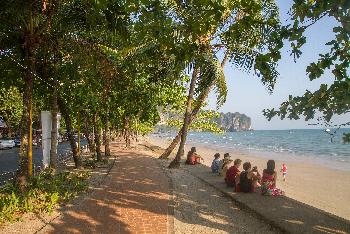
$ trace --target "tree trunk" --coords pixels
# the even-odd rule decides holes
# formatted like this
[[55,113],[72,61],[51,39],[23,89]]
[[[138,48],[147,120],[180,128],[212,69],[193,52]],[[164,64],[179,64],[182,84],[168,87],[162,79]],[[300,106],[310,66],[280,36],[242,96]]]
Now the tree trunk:
[[84,122],[84,130],[83,128],[84,134],[85,136],[88,144],[89,150],[90,152],[94,152],[95,151],[94,146],[92,143],[90,134],[88,121],[87,117],[85,117]]
[[124,138],[125,136],[126,147],[129,148],[130,146],[130,134],[129,127],[130,121],[128,116],[126,116],[124,120]]
[[81,166],[81,159],[79,155],[78,154],[77,145],[74,137],[74,133],[73,131],[71,118],[68,112],[66,105],[62,99],[58,97],[58,102],[59,108],[61,112],[63,117],[65,120],[67,132],[71,147],[72,150],[73,158],[75,165],[76,168],[80,168]]
[[81,152],[81,139],[80,135],[81,135],[80,127],[81,123],[79,122],[81,122],[80,118],[80,114],[78,111],[77,116],[77,126],[78,124],[77,129],[78,137],[77,142],[78,140],[78,145],[77,150],[78,148],[78,154],[82,153]]
[[[200,94],[198,98],[198,102],[194,109],[192,110],[189,122],[190,125],[192,121],[193,121],[200,110],[204,102],[209,94],[211,90],[214,86],[216,81],[214,80],[213,80],[204,91]],[[170,155],[171,153],[180,141],[183,129],[182,127],[181,129],[175,137],[172,142],[163,153],[159,158],[160,159],[167,159]],[[225,55],[222,61],[221,66],[223,69],[229,58],[229,51],[226,51]]]
[[101,146],[101,140],[100,131],[98,125],[98,115],[96,112],[94,115],[94,121],[95,137],[96,153],[97,161],[102,161]]
[[160,159],[164,159],[168,158],[171,153],[177,145],[179,142],[181,138],[182,128],[181,129],[171,143],[165,150],[159,158]]
[[94,122],[93,120],[92,132],[91,141],[92,149],[89,150],[93,153],[97,152],[96,151],[95,142],[94,137],[95,139],[95,129]]
[[57,127],[58,121],[57,115],[58,113],[57,94],[57,90],[54,86],[53,90],[52,103],[52,121],[51,140],[50,160],[50,167],[56,169],[57,167],[57,135],[58,131]]
[[23,105],[23,109],[21,121],[20,139],[21,141],[19,156],[19,167],[18,182],[21,189],[27,184],[28,177],[32,176],[32,123],[32,103],[33,85],[34,79],[33,74],[35,67],[35,59],[32,51],[30,48],[30,45],[27,45],[29,48],[26,48],[26,59],[28,63],[24,80]]
[[[215,84],[215,82],[212,82],[208,87],[207,89],[203,91],[199,97],[198,103],[192,111],[190,117],[188,125],[190,125],[192,121],[193,121],[200,110],[210,91],[213,87]],[[169,157],[171,153],[180,141],[183,130],[183,126],[181,129],[175,137],[172,142],[163,153],[159,158],[160,159],[165,159]]]
[[104,138],[105,146],[105,156],[108,157],[110,156],[110,136],[109,125],[109,121],[108,114],[106,115],[105,124],[105,132],[104,136],[105,140]]
[[181,158],[184,154],[184,146],[186,141],[189,124],[191,117],[192,104],[195,87],[195,86],[199,71],[199,67],[195,67],[193,72],[191,81],[189,91],[186,108],[184,119],[184,123],[182,129],[181,140],[180,145],[178,151],[174,160],[170,163],[169,168],[177,168],[180,166],[180,162]]
[[7,125],[8,133],[7,134],[9,138],[12,138],[12,129],[11,124],[9,124]]

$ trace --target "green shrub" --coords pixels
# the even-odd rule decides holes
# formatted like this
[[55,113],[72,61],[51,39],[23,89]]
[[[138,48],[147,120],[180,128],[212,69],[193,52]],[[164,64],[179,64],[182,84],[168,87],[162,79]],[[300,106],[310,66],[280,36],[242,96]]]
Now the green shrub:
[[0,189],[0,223],[7,221],[12,222],[21,216],[21,214],[32,212],[37,213],[44,212],[51,213],[58,203],[62,203],[67,201],[78,195],[81,192],[87,190],[89,173],[83,172],[62,172],[55,174],[50,170],[48,169],[36,176],[32,177],[23,191],[19,190],[18,186],[10,183]]

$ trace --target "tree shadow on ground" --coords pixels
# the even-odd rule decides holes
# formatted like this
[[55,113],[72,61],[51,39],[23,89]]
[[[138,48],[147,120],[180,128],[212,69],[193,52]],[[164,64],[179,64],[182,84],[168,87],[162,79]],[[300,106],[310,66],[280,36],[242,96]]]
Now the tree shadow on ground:
[[118,157],[115,164],[103,185],[93,188],[92,194],[77,205],[66,208],[62,211],[62,215],[43,228],[39,233],[138,233],[151,230],[155,233],[167,233],[167,219],[169,200],[168,178],[164,174],[160,168],[155,170],[159,165],[154,159],[149,157],[140,155],[134,152],[127,152],[118,152]]
[[[175,199],[174,203],[175,209],[175,216],[178,222],[187,224],[188,228],[191,233],[202,233],[206,232],[213,233],[273,233],[279,232],[274,227],[260,220],[251,213],[243,210],[230,199],[226,197],[219,191],[207,185],[193,176],[184,169],[185,165],[181,165],[183,169],[177,170],[171,169],[167,171],[174,180],[174,195]],[[185,230],[180,227],[177,231],[184,232]],[[166,166],[168,162],[164,162],[164,166]]]

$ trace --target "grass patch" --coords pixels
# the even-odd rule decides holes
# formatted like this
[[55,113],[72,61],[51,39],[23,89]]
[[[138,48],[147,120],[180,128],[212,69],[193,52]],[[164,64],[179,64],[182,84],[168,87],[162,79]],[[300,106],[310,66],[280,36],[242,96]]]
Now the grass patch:
[[37,213],[43,213],[41,212],[51,213],[58,204],[66,202],[78,195],[79,193],[88,190],[88,180],[90,174],[86,172],[71,172],[65,171],[54,174],[51,170],[48,169],[30,179],[28,184],[22,192],[17,185],[9,183],[0,189],[0,223],[7,221],[12,222],[19,219],[22,214],[30,212]]
[[82,162],[84,168],[87,168],[94,169],[99,167],[108,165],[108,159],[104,158],[100,161],[96,161],[98,160],[94,157],[96,156],[91,156],[93,157],[86,157]]

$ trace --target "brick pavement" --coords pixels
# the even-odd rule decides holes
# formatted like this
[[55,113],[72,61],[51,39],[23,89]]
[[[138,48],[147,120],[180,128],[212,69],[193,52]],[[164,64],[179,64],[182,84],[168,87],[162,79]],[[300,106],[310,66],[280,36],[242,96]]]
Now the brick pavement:
[[43,228],[39,233],[116,233],[120,234],[129,233],[171,233],[173,218],[169,211],[170,195],[170,184],[168,178],[163,171],[156,159],[149,156],[144,152],[130,151],[122,150],[118,145],[114,145],[111,149],[113,153],[118,156],[115,165],[111,170],[104,184],[94,189],[93,193],[79,204],[65,210],[62,215]]

